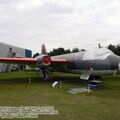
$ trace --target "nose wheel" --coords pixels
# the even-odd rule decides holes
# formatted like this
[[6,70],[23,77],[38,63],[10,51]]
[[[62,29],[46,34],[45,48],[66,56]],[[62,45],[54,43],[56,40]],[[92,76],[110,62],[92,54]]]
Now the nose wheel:
[[48,78],[48,72],[46,68],[41,68],[40,71],[42,78],[42,79],[47,80],[48,80],[49,76]]

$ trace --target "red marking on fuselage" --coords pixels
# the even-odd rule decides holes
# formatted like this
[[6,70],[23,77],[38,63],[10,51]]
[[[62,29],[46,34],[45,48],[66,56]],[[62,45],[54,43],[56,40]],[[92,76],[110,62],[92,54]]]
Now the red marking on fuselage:
[[54,63],[67,63],[67,61],[63,59],[52,59],[51,62]]

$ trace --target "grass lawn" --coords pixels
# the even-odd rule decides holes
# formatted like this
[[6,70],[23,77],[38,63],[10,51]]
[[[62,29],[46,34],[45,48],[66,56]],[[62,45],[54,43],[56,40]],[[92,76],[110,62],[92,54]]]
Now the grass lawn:
[[[53,82],[54,81],[45,81],[41,80],[36,72],[13,72],[11,73],[0,73],[0,106],[54,106],[57,111],[58,109],[59,113],[58,115],[40,115],[39,118],[35,119],[36,120],[119,120],[120,118],[120,76],[118,75],[114,77],[112,76],[106,76],[102,78],[103,82],[103,89],[94,91],[89,94],[87,93],[80,93],[72,95],[66,91],[70,88],[83,86],[83,83],[77,81],[75,82],[63,82],[62,87],[63,88],[55,87],[57,88],[52,88],[51,86]],[[70,79],[79,79],[79,75],[74,74],[58,73],[51,73],[50,76],[52,80],[59,79],[63,80],[61,79],[64,77],[69,80]],[[29,84],[28,81],[29,76],[32,80],[32,82],[33,83]],[[20,120],[26,120],[24,119],[17,119]]]

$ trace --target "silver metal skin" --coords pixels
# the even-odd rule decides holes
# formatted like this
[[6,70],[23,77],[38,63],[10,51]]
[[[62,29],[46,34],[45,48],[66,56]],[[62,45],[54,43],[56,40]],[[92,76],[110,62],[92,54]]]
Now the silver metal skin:
[[108,74],[112,73],[116,70],[120,70],[120,56],[115,55],[114,53],[106,48],[99,48],[99,49],[91,51],[83,51],[75,53],[73,53],[62,55],[54,56],[50,58],[53,59],[64,59],[68,61],[67,63],[63,64],[51,65],[53,66],[53,70],[58,71],[64,72],[79,73],[83,73],[87,72],[97,74]]

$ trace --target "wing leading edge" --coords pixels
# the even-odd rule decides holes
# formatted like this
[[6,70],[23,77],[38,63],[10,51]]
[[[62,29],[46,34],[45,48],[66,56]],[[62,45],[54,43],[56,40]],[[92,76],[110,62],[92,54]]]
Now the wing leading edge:
[[[37,63],[37,59],[33,58],[0,58],[0,63],[4,63],[13,64],[22,64],[31,65],[35,65]],[[51,59],[51,63],[59,63],[57,64],[62,63],[67,63],[67,60],[63,59]]]
[[33,58],[0,58],[0,63],[4,63],[13,64],[21,64],[32,65],[36,64],[37,60]]

